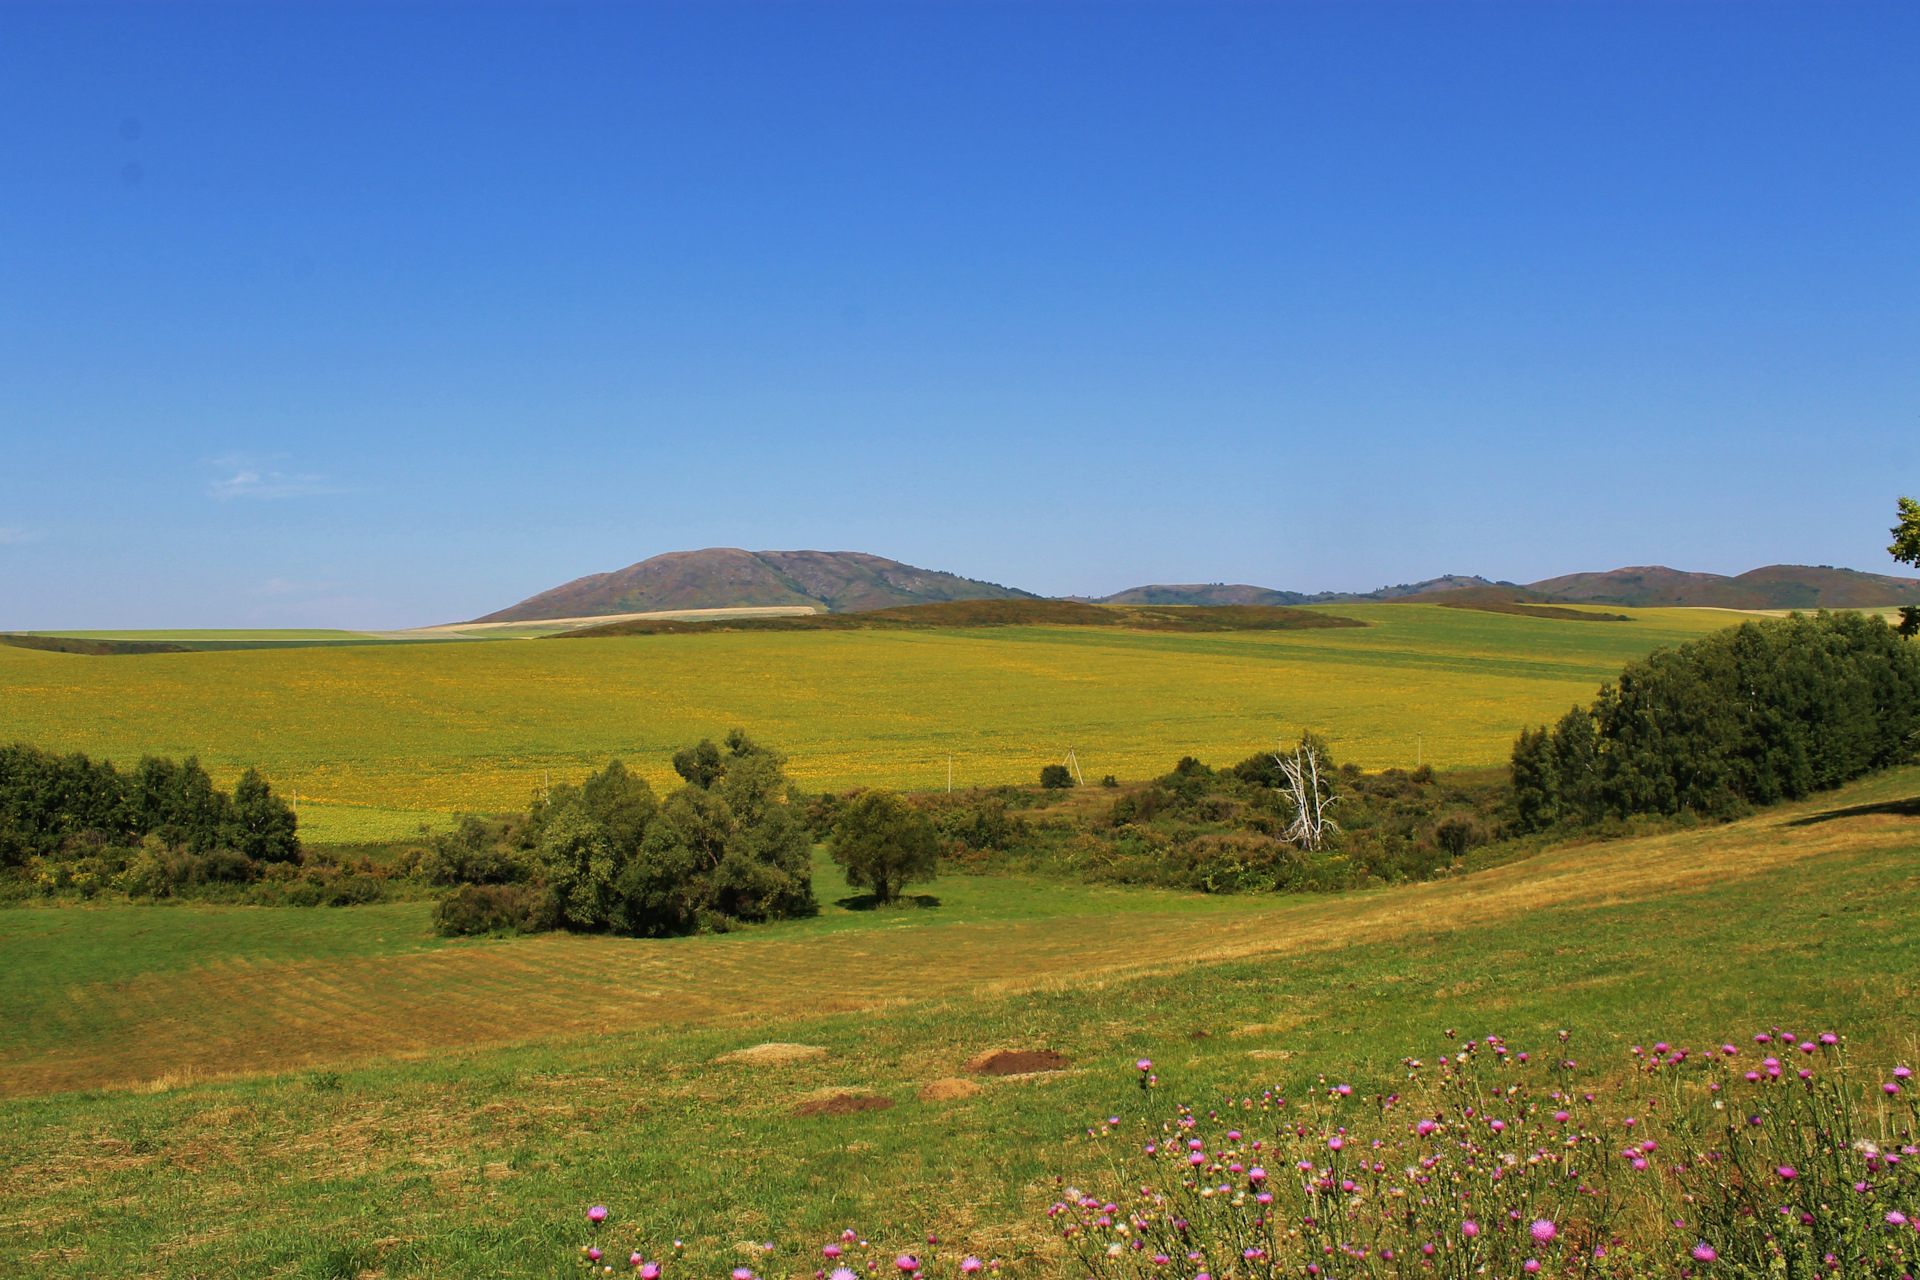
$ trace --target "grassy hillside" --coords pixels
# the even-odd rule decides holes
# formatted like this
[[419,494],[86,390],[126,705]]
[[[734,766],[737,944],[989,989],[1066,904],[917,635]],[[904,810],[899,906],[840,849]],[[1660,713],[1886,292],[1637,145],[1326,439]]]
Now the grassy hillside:
[[[718,1275],[744,1261],[766,1276],[810,1275],[819,1243],[849,1224],[871,1239],[905,1244],[931,1230],[949,1245],[1008,1258],[1012,1275],[1054,1275],[1039,1209],[1099,1157],[1085,1130],[1111,1115],[1130,1125],[1181,1100],[1206,1108],[1270,1087],[1296,1097],[1324,1073],[1366,1091],[1394,1087],[1402,1055],[1431,1053],[1448,1027],[1541,1050],[1572,1030],[1575,1088],[1633,1088],[1633,1043],[1715,1043],[1772,1023],[1847,1033],[1859,1058],[1914,1054],[1920,922],[1920,771],[1906,770],[1733,826],[1558,851],[1441,883],[1331,898],[1212,901],[1146,894],[1039,896],[1016,882],[940,880],[927,890],[939,904],[672,942],[545,938],[451,944],[429,938],[414,907],[295,912],[126,907],[0,912],[0,945],[34,981],[0,986],[0,1055],[11,1091],[138,1080],[139,1087],[0,1102],[0,1273],[45,1275],[560,1276],[578,1271],[584,1205],[612,1207],[608,1236],[661,1254],[683,1239],[687,1256],[669,1275]],[[990,1083],[973,1098],[922,1102],[918,1091],[986,1048],[1052,1048],[1073,1071]],[[718,1054],[768,1040],[821,1046],[825,1058],[771,1068],[713,1062]],[[842,1092],[886,1098],[890,1110],[796,1117],[802,1102]],[[1165,1096],[1143,1100],[1131,1064],[1137,1054],[1155,1059]],[[189,1084],[195,1074],[278,1068],[291,1074]]]
[[143,753],[201,756],[224,786],[248,763],[262,765],[280,790],[300,792],[305,830],[322,840],[408,835],[419,821],[452,811],[521,808],[547,773],[572,778],[619,754],[664,786],[671,749],[740,724],[790,753],[792,775],[809,788],[877,784],[922,790],[945,784],[947,754],[962,785],[1029,781],[1073,745],[1090,776],[1153,777],[1184,753],[1231,763],[1308,724],[1331,736],[1341,757],[1374,768],[1424,761],[1448,768],[1501,763],[1521,725],[1555,718],[1633,657],[1738,620],[1714,611],[1638,611],[1632,623],[1599,625],[1416,605],[1344,605],[1333,611],[1371,623],[1365,628],[1177,634],[1090,627],[676,635],[631,639],[439,644],[95,657],[0,647],[0,735],[129,761]]

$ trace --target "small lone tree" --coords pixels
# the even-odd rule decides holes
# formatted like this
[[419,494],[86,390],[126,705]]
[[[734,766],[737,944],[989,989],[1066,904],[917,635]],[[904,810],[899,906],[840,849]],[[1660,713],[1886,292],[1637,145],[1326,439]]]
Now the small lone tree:
[[854,887],[870,889],[876,899],[883,904],[893,902],[907,884],[931,880],[937,871],[939,848],[935,833],[928,820],[896,794],[885,790],[868,790],[855,797],[845,807],[833,829],[832,858],[845,869],[846,881]]
[[1040,785],[1046,789],[1067,789],[1075,786],[1075,780],[1069,768],[1062,764],[1051,764],[1043,767],[1040,774]]

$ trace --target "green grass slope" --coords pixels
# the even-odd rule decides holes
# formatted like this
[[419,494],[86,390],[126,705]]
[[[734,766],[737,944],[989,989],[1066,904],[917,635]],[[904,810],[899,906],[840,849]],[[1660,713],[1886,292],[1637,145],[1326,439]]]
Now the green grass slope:
[[[1355,895],[1219,904],[1155,895],[1037,897],[1016,883],[938,881],[928,891],[940,904],[662,944],[578,938],[584,955],[556,974],[547,939],[451,944],[425,939],[412,908],[263,912],[130,908],[0,913],[1,946],[46,993],[0,987],[10,1071],[66,1058],[113,1062],[132,1023],[50,1013],[58,1004],[106,1008],[146,981],[165,990],[169,1031],[134,1068],[140,1087],[18,1097],[0,1104],[0,1273],[54,1276],[557,1276],[577,1273],[586,1204],[612,1207],[608,1236],[657,1254],[687,1244],[674,1275],[718,1275],[743,1261],[765,1276],[811,1275],[819,1243],[850,1224],[873,1240],[908,1243],[931,1231],[953,1246],[1007,1258],[1012,1275],[1056,1275],[1039,1209],[1098,1157],[1084,1130],[1111,1115],[1130,1125],[1181,1100],[1209,1108],[1268,1086],[1296,1096],[1325,1073],[1367,1092],[1399,1081],[1402,1055],[1432,1053],[1446,1027],[1543,1049],[1571,1028],[1576,1087],[1633,1087],[1629,1045],[1660,1039],[1701,1045],[1772,1023],[1847,1033],[1858,1056],[1914,1053],[1920,947],[1920,771],[1905,770],[1732,826],[1571,849],[1429,885]],[[179,1062],[211,1037],[322,1036],[344,1022],[352,1034],[294,1072],[196,1084]],[[1071,1072],[993,1082],[969,1099],[923,1102],[918,1092],[984,1049],[1049,1047],[1071,1060]],[[716,1063],[719,1054],[768,1040],[821,1046],[825,1058],[775,1068]],[[796,1116],[799,1103],[840,1092],[884,1097],[891,1109],[840,1116]],[[1131,1063],[1137,1054],[1155,1059],[1164,1095],[1143,1099]],[[464,1041],[432,1041],[452,1009],[471,1030]]]

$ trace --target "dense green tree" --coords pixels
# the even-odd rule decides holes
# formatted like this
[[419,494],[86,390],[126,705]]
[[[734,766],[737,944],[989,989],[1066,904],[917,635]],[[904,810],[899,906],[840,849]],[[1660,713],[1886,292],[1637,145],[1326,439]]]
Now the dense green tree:
[[849,885],[868,888],[882,904],[894,901],[906,885],[932,879],[937,870],[939,847],[933,827],[925,817],[895,793],[877,789],[861,793],[846,805],[833,831],[832,856],[844,869]]
[[1527,731],[1513,749],[1515,824],[1524,831],[1636,814],[1732,816],[1747,806],[1793,799],[1911,757],[1920,728],[1920,655],[1881,619],[1856,613],[1821,614],[1747,623],[1627,665],[1617,682],[1604,686],[1590,710],[1572,710],[1551,730]]
[[628,853],[638,848],[658,807],[651,787],[646,780],[628,771],[622,762],[616,758],[598,773],[589,777],[580,789],[580,801],[586,812],[606,828],[615,846]]
[[1075,780],[1071,771],[1064,764],[1050,764],[1043,767],[1040,773],[1040,785],[1047,789],[1067,789],[1075,786]]
[[288,804],[274,794],[270,785],[256,768],[248,767],[235,785],[231,803],[231,847],[259,862],[290,862],[299,860],[301,849],[296,835],[297,817]]
[[671,766],[689,785],[705,790],[724,772],[725,766],[718,747],[709,739],[702,739],[697,745],[674,752]]
[[555,813],[547,822],[536,850],[539,869],[550,893],[558,917],[569,927],[584,930],[605,929],[612,921],[617,896],[615,885],[623,867],[607,828],[586,812],[583,806],[573,804]]

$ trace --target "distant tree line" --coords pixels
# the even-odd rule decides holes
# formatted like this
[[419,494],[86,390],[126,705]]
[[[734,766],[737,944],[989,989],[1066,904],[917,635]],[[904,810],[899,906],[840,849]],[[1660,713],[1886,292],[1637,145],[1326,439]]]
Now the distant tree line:
[[1823,613],[1749,622],[1631,663],[1587,708],[1574,707],[1553,726],[1524,731],[1511,752],[1514,828],[1521,832],[1580,826],[1639,815],[1733,817],[1756,805],[1795,799],[1913,757],[1920,732],[1920,652],[1877,615]]
[[60,755],[19,743],[0,748],[0,866],[17,867],[77,845],[132,847],[148,843],[190,856],[230,854],[247,863],[285,863],[300,859],[296,815],[255,768],[245,769],[231,793],[219,790],[195,757],[181,763],[148,755],[124,773],[107,760],[94,761],[84,754]]

